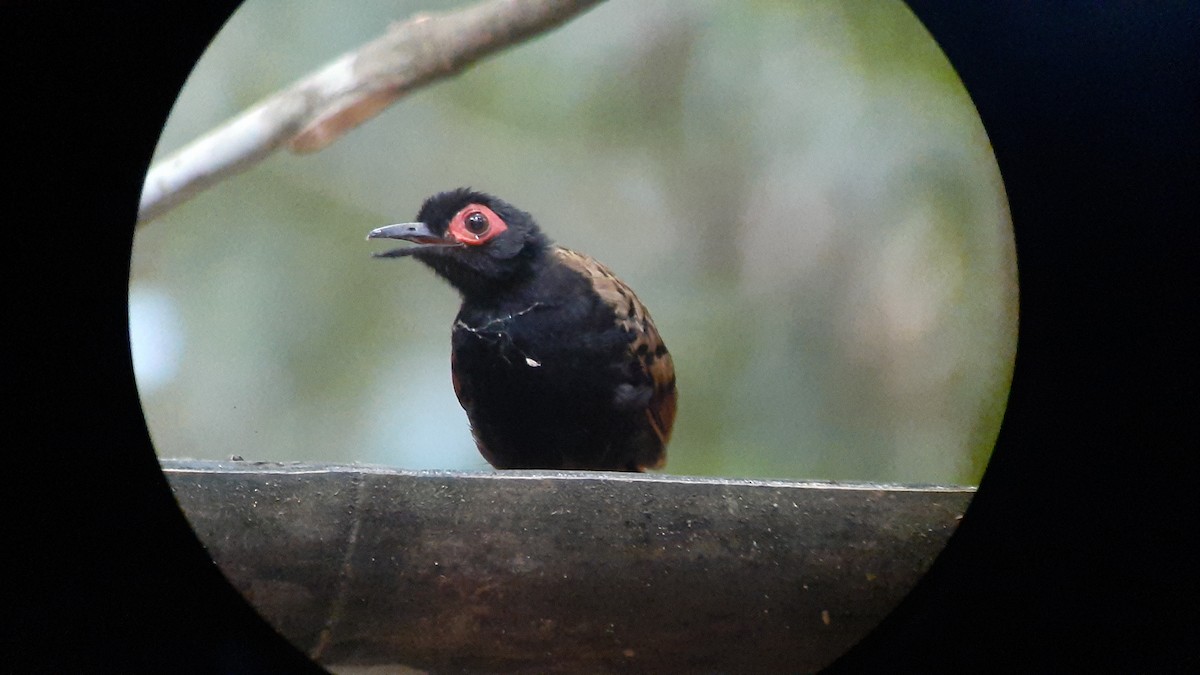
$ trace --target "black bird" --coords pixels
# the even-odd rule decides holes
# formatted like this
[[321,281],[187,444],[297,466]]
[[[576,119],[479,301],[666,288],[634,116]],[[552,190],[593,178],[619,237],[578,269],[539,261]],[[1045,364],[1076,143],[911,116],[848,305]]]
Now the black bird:
[[463,301],[452,328],[451,370],[454,390],[468,417],[478,449],[489,463],[499,469],[572,469],[638,471],[663,466],[676,411],[676,386],[673,362],[644,304],[605,266],[583,254],[552,244],[529,214],[491,195],[464,188],[437,194],[424,201],[415,221],[371,230],[367,238],[402,239],[417,245],[375,254],[379,257],[411,256],[426,264],[458,290]]

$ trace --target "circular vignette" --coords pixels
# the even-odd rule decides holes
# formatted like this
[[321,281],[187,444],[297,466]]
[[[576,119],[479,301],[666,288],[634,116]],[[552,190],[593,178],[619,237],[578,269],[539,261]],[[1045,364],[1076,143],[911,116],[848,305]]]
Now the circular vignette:
[[[923,311],[929,312],[918,307],[915,309],[909,304],[908,309],[899,313],[893,317],[884,317],[884,324],[882,328],[876,328],[877,333],[885,335],[898,331],[915,330],[919,333],[920,328],[913,328],[906,323],[915,316],[919,318]],[[1007,393],[1007,382],[1008,372],[1001,372],[1000,377],[1003,382],[1000,394],[993,394],[1001,400],[994,421],[995,423],[990,430],[985,430],[982,436],[988,436],[989,432],[993,438],[995,435],[995,429],[998,424],[998,418],[1003,409],[1003,404],[1002,400]],[[863,322],[857,322],[851,321],[847,325],[848,334],[855,334],[870,333],[870,327],[864,328]],[[901,253],[908,253],[909,256],[914,254],[910,251],[906,250],[904,246],[912,242],[905,240],[914,237],[920,237],[919,230],[917,234],[909,233],[900,238],[897,244]],[[753,270],[758,270],[769,267],[769,260],[766,265],[756,259],[749,259],[746,263],[746,268]],[[888,282],[889,287],[895,289],[903,289],[906,285],[905,281],[912,281],[901,276],[900,279],[893,279]],[[755,278],[755,287],[770,287],[773,281]],[[905,306],[905,303],[912,303],[912,299],[903,299],[898,300],[899,306]],[[1000,371],[1005,371],[1011,367],[1010,360],[1008,364],[1001,364]],[[879,260],[885,262],[893,257],[888,255],[883,255]],[[882,267],[886,272],[887,264],[875,265],[875,267]],[[762,250],[770,251],[770,246],[763,246]],[[862,293],[871,293],[870,289],[862,289]],[[1015,285],[1012,289],[1013,297],[1015,302]],[[1012,336],[1015,341],[1015,324],[1013,324],[1014,333]],[[985,438],[984,443],[990,446],[990,442]],[[1010,308],[1015,314],[1015,304]],[[239,279],[238,284],[239,286],[245,279]],[[939,274],[948,274],[943,269]],[[918,254],[917,264],[920,264],[919,252]],[[1000,194],[1001,200],[1003,197],[1002,190]],[[278,295],[278,290],[274,292]]]

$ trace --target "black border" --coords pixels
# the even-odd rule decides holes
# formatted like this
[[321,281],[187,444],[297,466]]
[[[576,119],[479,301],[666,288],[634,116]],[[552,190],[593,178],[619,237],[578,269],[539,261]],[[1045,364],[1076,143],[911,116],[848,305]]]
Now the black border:
[[1009,404],[992,460],[959,531],[929,574],[882,626],[835,665],[834,672],[1197,672],[1196,553],[1181,540],[1180,517],[1196,508],[1181,480],[1196,476],[1195,332],[1189,344],[1182,332],[1194,322],[1196,251],[1197,195],[1200,191],[1200,5],[1108,3],[1073,9],[1047,3],[914,1],[910,4],[962,77],[989,134],[1008,194],[1016,238],[1020,291],[1020,329],[1016,366]]
[[[6,583],[13,598],[3,604],[11,623],[3,663],[14,672],[279,673],[319,671],[255,614],[208,559],[169,492],[144,423],[132,374],[127,315],[129,260],[140,185],[169,110],[191,67],[238,3],[234,0],[86,3],[19,1],[0,7],[0,67],[4,80],[6,192],[10,215],[8,237],[19,239],[14,312],[7,317],[8,332],[17,334],[15,394],[17,405],[10,454],[27,461],[6,475],[17,496],[9,494],[7,520],[19,526],[8,556],[32,573]],[[12,140],[20,146],[15,156],[6,152]]]
[[[990,135],[1008,193],[1016,232],[1021,294],[1021,328],[1013,390],[995,455],[966,519],[934,569],[892,617],[830,670],[837,672],[1178,672],[1199,670],[1194,642],[1197,555],[1193,552],[1196,401],[1195,285],[1200,103],[1200,4],[1113,3],[1071,10],[1039,4],[919,0],[909,3],[960,72]],[[7,583],[8,660],[22,672],[298,672],[306,663],[247,608],[204,555],[170,496],[146,433],[132,378],[126,319],[128,264],[137,195],[161,126],[190,67],[237,3],[233,0],[85,3],[15,2],[0,8],[0,73],[4,91],[6,254],[14,252],[7,319],[10,404],[8,522],[17,526],[6,550],[26,572]]]

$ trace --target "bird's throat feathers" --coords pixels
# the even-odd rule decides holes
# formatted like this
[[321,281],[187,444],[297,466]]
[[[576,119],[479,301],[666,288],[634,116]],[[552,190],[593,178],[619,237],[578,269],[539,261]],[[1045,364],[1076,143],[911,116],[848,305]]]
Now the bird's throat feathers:
[[501,257],[493,255],[490,251],[457,249],[417,248],[409,255],[427,265],[448,282],[469,302],[486,302],[510,294],[535,277],[548,262],[548,242],[539,232],[535,232],[513,256]]

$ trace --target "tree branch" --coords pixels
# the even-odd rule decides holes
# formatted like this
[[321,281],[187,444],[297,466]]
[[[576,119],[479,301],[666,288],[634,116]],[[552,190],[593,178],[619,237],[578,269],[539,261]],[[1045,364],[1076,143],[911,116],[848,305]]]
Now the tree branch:
[[384,35],[339,58],[228,121],[154,165],[147,174],[139,209],[138,226],[154,219],[220,180],[253,166],[283,145],[300,154],[322,149],[414,89],[458,73],[480,59],[564,23],[602,0],[489,0],[467,8],[443,14],[419,14],[404,23],[391,25]]

